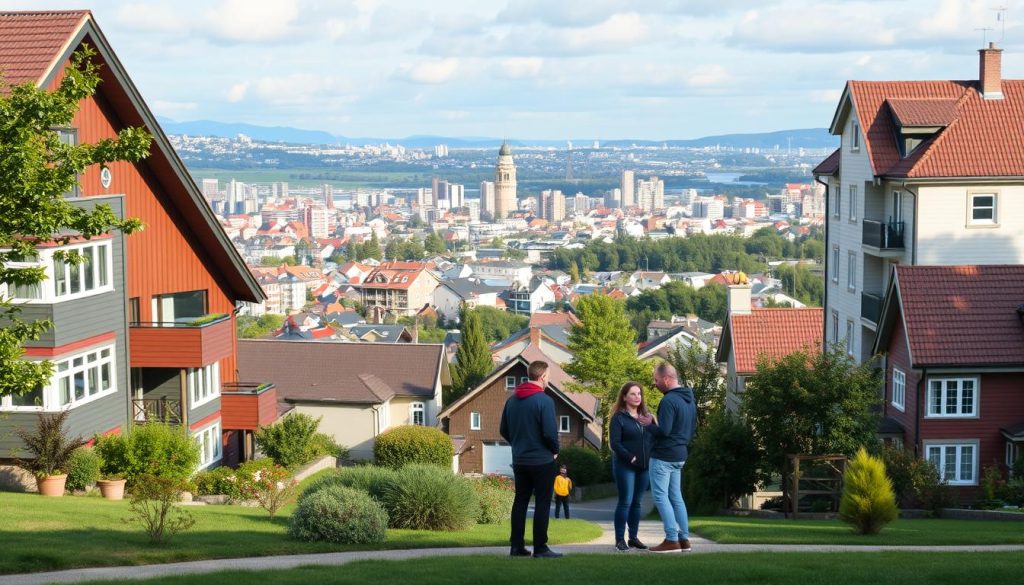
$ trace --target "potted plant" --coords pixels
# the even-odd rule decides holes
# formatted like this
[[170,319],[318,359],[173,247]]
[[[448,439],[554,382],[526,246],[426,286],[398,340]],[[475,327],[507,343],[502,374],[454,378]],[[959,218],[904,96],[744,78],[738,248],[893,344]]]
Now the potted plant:
[[37,426],[34,432],[21,428],[17,433],[26,446],[26,450],[33,458],[19,460],[18,465],[36,477],[39,494],[46,496],[60,496],[64,495],[68,465],[75,450],[86,443],[80,438],[70,439],[65,435],[64,424],[70,412],[66,410],[56,414],[39,414]]
[[101,479],[96,482],[103,497],[109,500],[121,500],[124,498],[126,479],[117,474],[112,474],[108,475],[104,475]]

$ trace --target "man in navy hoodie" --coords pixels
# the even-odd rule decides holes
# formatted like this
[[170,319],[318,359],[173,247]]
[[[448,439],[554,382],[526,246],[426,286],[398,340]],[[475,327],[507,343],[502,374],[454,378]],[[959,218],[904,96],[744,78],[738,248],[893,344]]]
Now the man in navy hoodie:
[[688,537],[688,514],[682,495],[681,472],[687,458],[689,445],[693,437],[696,425],[696,405],[692,389],[679,386],[677,371],[669,364],[661,362],[654,371],[654,383],[664,395],[659,405],[657,424],[653,423],[648,415],[642,423],[649,423],[654,439],[649,466],[652,495],[662,521],[666,535],[664,541],[650,550],[657,553],[686,552],[692,550]]
[[515,496],[511,514],[511,556],[530,556],[531,552],[525,547],[525,523],[531,494],[535,497],[533,532],[534,549],[532,556],[536,558],[555,558],[563,556],[547,547],[547,532],[554,479],[558,472],[556,461],[559,450],[559,444],[554,402],[544,391],[548,378],[548,363],[534,360],[528,367],[529,381],[516,387],[514,395],[507,400],[501,417],[500,434],[511,444],[515,485]]

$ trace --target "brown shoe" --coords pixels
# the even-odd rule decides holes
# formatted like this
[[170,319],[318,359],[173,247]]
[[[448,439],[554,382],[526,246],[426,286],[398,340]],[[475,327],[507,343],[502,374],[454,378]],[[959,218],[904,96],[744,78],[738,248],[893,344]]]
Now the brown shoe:
[[656,553],[666,553],[681,552],[680,543],[664,540],[662,543],[653,547],[649,548],[650,551]]
[[683,539],[678,542],[681,552],[690,552],[692,549],[689,539]]

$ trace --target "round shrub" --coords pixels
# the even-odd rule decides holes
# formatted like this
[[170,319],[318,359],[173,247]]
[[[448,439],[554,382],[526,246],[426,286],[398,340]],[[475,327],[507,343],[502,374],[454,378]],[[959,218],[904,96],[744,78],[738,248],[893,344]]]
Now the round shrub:
[[456,531],[472,527],[479,514],[478,496],[469,479],[437,466],[428,464],[410,464],[398,471],[397,481],[386,486],[383,495],[383,502],[392,528],[399,528],[440,531]]
[[515,495],[513,481],[507,477],[493,474],[472,480],[472,485],[476,491],[479,502],[479,513],[477,517],[477,524],[499,524],[509,519]]
[[341,486],[356,489],[369,495],[378,501],[382,501],[385,489],[390,485],[398,481],[398,472],[392,469],[375,466],[366,465],[348,468],[343,468],[329,474],[319,477],[310,484],[302,495],[304,497],[326,488],[334,486]]
[[386,538],[388,517],[381,505],[366,494],[357,490],[340,486],[329,486],[301,499],[291,517],[288,533],[291,538],[306,541],[322,541],[343,544],[366,544],[383,542]]
[[140,476],[146,474],[159,477],[188,481],[200,461],[199,445],[183,428],[161,423],[134,424],[127,433],[119,435],[109,435],[98,438],[96,445],[97,452],[103,460],[101,471],[106,477],[120,477],[126,479],[129,488],[134,486]]
[[598,452],[592,449],[577,447],[565,447],[560,450],[557,463],[567,467],[569,476],[573,481],[575,486],[586,486],[605,481],[605,466]]
[[255,438],[261,452],[278,464],[290,469],[295,469],[311,461],[315,456],[315,450],[317,446],[315,438],[320,420],[304,413],[291,412],[272,425],[265,427],[260,427],[255,434]]
[[238,482],[235,471],[227,467],[219,467],[214,469],[197,473],[192,481],[195,486],[196,491],[196,495],[224,495],[228,496],[230,500],[239,500],[241,495]]
[[70,491],[84,490],[95,483],[99,479],[102,460],[98,454],[92,448],[80,447],[72,453],[68,466],[66,489]]
[[406,465],[416,463],[431,464],[451,470],[454,448],[449,436],[437,428],[414,425],[405,425],[388,430],[377,437],[374,448],[374,454],[377,465],[398,469]]

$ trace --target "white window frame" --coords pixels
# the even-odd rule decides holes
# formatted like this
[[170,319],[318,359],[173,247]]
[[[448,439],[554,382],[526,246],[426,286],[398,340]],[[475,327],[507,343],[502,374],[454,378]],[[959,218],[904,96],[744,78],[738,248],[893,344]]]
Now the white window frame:
[[840,318],[837,310],[832,310],[832,328],[833,338],[832,340],[833,344],[838,344],[840,340],[839,335],[839,326]]
[[560,415],[559,418],[559,433],[564,434],[571,432],[571,423],[569,415]]
[[901,412],[905,410],[906,378],[905,373],[898,368],[894,367],[892,373],[892,405]]
[[[424,402],[414,402],[409,405],[410,419],[410,424],[420,426],[426,426],[426,410]],[[420,421],[417,423],[417,415],[419,415]]]
[[851,139],[850,146],[851,152],[860,152],[860,129],[859,122],[856,121],[852,121],[851,126]]
[[1012,469],[1017,459],[1021,453],[1021,448],[1019,444],[1009,440],[1007,440],[1005,450],[1005,464],[1012,475]]
[[223,456],[222,441],[222,436],[220,431],[221,421],[217,421],[200,429],[192,434],[193,438],[198,443],[200,454],[200,462],[198,468],[205,468],[221,460]]
[[523,376],[521,377],[520,378],[520,384],[525,384],[529,382],[530,381],[528,376]]
[[[980,192],[969,192],[967,206],[967,224],[970,226],[981,226],[985,227],[994,226],[998,226],[998,193],[993,191],[987,192]],[[974,214],[975,210],[986,210],[991,209],[992,219],[975,219]],[[992,197],[992,203],[990,206],[986,205],[982,206],[976,205],[975,199],[979,197]]]
[[841,259],[840,249],[839,245],[833,245],[832,253],[833,257],[833,262],[832,279],[833,283],[837,284],[839,283],[840,265],[840,257]]
[[849,199],[848,205],[849,207],[849,222],[856,222],[857,218],[857,208],[859,192],[858,186],[855,184],[848,185]]
[[[933,451],[938,450],[939,460],[943,465],[936,465],[941,479],[947,484],[953,486],[972,486],[978,483],[979,440],[936,440],[924,442],[924,458],[934,464],[932,457]],[[962,478],[965,464],[963,460],[964,452],[969,446],[971,455],[970,468],[970,478],[966,479]],[[953,478],[947,477],[945,461],[948,455],[947,450],[953,450],[954,461],[953,466]]]
[[[24,262],[7,262],[6,268],[44,268],[45,279],[36,285],[38,296],[28,297],[17,296],[17,287],[8,287],[7,294],[11,295],[16,302],[27,304],[55,304],[114,291],[113,280],[112,239],[103,239],[57,247],[38,249],[36,260]],[[91,250],[96,263],[91,269],[92,281],[88,289],[84,280],[86,263],[73,265],[66,262],[61,264],[61,282],[65,283],[66,290],[70,292],[70,281],[73,273],[77,271],[80,281],[80,289],[77,293],[66,292],[58,295],[54,254],[58,251],[85,253],[86,249]]]
[[200,368],[187,368],[186,381],[187,390],[190,401],[190,409],[195,409],[218,398],[221,393],[220,364],[219,361]]
[[514,390],[517,385],[517,380],[516,376],[506,376],[505,381],[505,386],[506,390]]
[[[116,344],[109,343],[52,359],[54,373],[49,383],[42,388],[42,404],[27,406],[14,405],[12,396],[0,397],[0,411],[17,412],[55,412],[67,409],[73,409],[117,393],[117,361]],[[75,397],[75,378],[80,375],[83,388],[83,397],[79,399]],[[69,401],[62,404],[61,389],[63,380],[67,380]],[[105,367],[107,374],[106,382],[103,376]],[[94,383],[96,388],[93,393],[92,389]],[[80,360],[79,365],[74,363]]]
[[482,417],[480,412],[470,412],[470,430],[481,430],[481,421]]
[[[936,376],[929,377],[926,388],[926,397],[925,418],[978,418],[980,410],[980,378],[975,376],[956,377],[950,376]],[[971,412],[967,413],[963,407],[964,382],[970,382],[972,386]],[[955,392],[955,400],[956,412],[947,414],[949,393],[951,389]],[[936,382],[942,386],[938,389],[940,396],[939,413],[933,410],[935,394],[937,390],[935,386]],[[955,383],[955,388],[950,388],[950,383]]]
[[849,292],[856,292],[857,262],[857,253],[851,250],[848,254],[847,279],[847,288]]
[[846,323],[846,335],[845,342],[847,355],[855,356],[855,334],[856,328],[853,319],[848,319]]
[[835,200],[833,212],[833,218],[837,219],[841,218],[841,185],[837,184],[835,187]]

